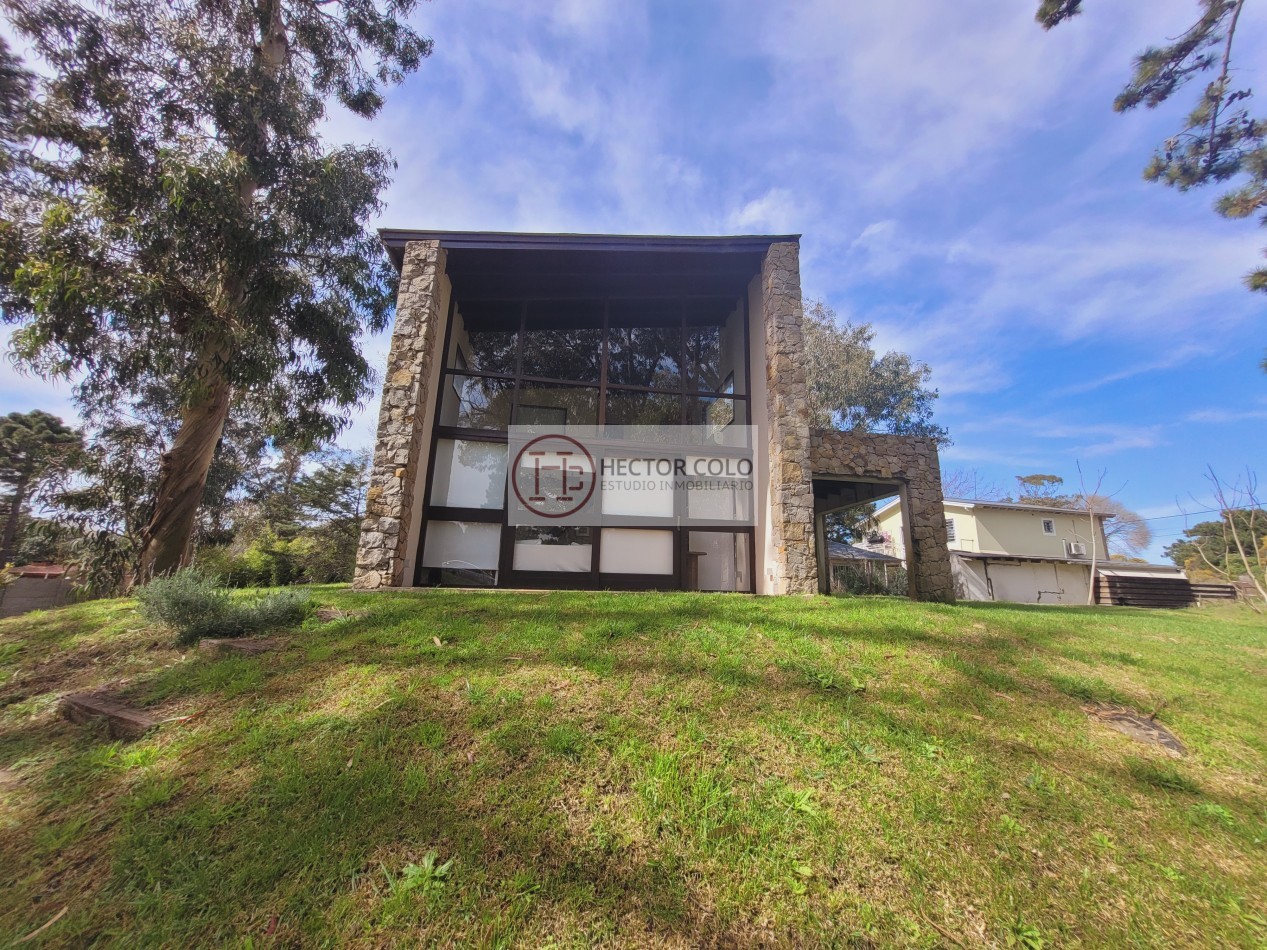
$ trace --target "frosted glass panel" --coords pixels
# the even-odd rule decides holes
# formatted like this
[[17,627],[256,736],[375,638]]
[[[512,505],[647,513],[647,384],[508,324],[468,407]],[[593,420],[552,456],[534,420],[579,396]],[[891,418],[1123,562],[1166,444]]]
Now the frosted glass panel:
[[668,575],[673,573],[673,549],[674,539],[672,531],[610,528],[602,531],[602,543],[600,549],[600,571],[604,573],[619,573]]
[[684,586],[690,589],[713,591],[751,591],[749,546],[750,540],[746,533],[690,531],[688,535],[688,552],[685,568]]
[[[613,488],[603,491],[601,503],[602,513],[608,515],[647,517],[673,517],[674,511],[673,476],[664,476],[634,468],[629,475],[622,474],[605,480]],[[638,483],[638,488],[622,490],[618,487],[624,482]]]
[[[740,475],[741,468],[716,468],[723,464],[738,466],[735,460],[726,460],[709,457],[689,457],[686,463],[688,471],[706,473],[705,485],[693,489],[688,486],[687,497],[687,510],[690,518],[700,521],[707,520],[717,522],[749,522],[752,517],[752,492],[741,486],[752,478]],[[720,473],[715,475],[708,475],[712,472]]]
[[507,447],[503,444],[455,440],[440,440],[437,444],[431,503],[438,506],[486,509],[500,509],[504,507],[506,481]]
[[496,524],[444,521],[432,521],[427,524],[425,544],[422,563],[424,567],[459,569],[471,569],[494,570],[498,568],[501,527]]
[[519,571],[541,571],[573,573],[590,571],[592,558],[592,535],[590,527],[562,526],[557,527],[517,526],[515,532],[513,567]]

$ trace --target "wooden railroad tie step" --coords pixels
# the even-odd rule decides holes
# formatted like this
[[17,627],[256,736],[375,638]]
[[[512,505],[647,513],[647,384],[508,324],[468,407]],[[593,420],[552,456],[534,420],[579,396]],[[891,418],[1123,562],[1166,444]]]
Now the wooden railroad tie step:
[[80,693],[64,696],[60,703],[61,714],[71,722],[83,723],[104,720],[111,736],[117,738],[137,738],[158,725],[158,721],[144,712],[127,706],[116,698],[104,693]]
[[198,646],[200,651],[216,655],[227,653],[235,653],[243,655],[256,655],[277,649],[280,645],[279,641],[267,637],[267,639],[200,639]]

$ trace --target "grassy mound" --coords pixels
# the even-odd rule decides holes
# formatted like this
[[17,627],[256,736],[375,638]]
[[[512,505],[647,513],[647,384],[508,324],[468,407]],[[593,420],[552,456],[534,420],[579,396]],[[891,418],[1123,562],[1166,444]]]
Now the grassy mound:
[[[315,599],[342,609],[305,621],[274,654],[221,658],[179,651],[168,632],[145,626],[131,601],[96,602],[0,622],[0,861],[9,883],[0,892],[0,944],[7,944],[66,912],[32,944],[478,945],[813,944],[854,941],[888,945],[1260,944],[1267,928],[1267,624],[1241,612],[921,605],[886,599],[757,599],[727,595],[411,592],[361,595],[325,587]],[[121,745],[56,717],[58,694],[107,684],[170,723],[139,741]],[[1109,702],[1155,716],[1189,748],[1182,760],[1112,730],[1082,707]]]

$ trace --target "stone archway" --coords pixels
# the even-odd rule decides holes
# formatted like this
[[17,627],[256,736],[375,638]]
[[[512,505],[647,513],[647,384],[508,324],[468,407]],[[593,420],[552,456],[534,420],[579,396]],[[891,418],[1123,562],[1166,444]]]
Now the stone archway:
[[[822,488],[823,502],[815,504],[825,512],[832,503],[832,494],[852,493],[859,502],[898,491],[903,508],[910,589],[912,599],[950,603],[955,599],[946,531],[937,446],[928,438],[815,429],[810,434],[810,465],[813,478]],[[827,556],[820,543],[818,557]]]

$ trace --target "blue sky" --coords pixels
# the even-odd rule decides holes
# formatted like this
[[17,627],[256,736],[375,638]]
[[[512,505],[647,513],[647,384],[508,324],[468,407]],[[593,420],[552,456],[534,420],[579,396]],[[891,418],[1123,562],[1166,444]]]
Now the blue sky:
[[[1140,48],[1179,33],[1195,18],[1196,0],[1088,0],[1085,16],[1048,34],[1032,21],[1035,0],[715,2],[435,0],[417,11],[416,24],[435,39],[435,54],[390,99],[374,124],[333,115],[331,140],[375,140],[390,147],[400,165],[380,225],[423,228],[697,234],[801,232],[804,292],[825,299],[842,317],[874,323],[882,347],[903,349],[930,364],[941,395],[937,415],[956,443],[943,453],[943,468],[973,468],[1009,489],[1016,474],[1043,470],[1077,481],[1076,465],[1107,472],[1105,488],[1155,522],[1153,556],[1185,526],[1179,508],[1206,507],[1205,464],[1230,474],[1251,466],[1267,479],[1267,377],[1257,366],[1267,348],[1267,298],[1244,291],[1239,278],[1256,264],[1267,233],[1212,213],[1213,192],[1175,193],[1139,176],[1153,146],[1175,129],[1189,98],[1155,111],[1116,116],[1110,106]],[[0,404],[8,409],[45,408],[69,414],[68,389],[17,376],[0,368]],[[1267,13],[1252,5],[1242,15],[1240,79],[1263,86],[1248,53],[1266,49]],[[363,446],[373,439],[377,400],[357,411],[343,442]],[[376,366],[385,361],[386,337],[366,340]]]

